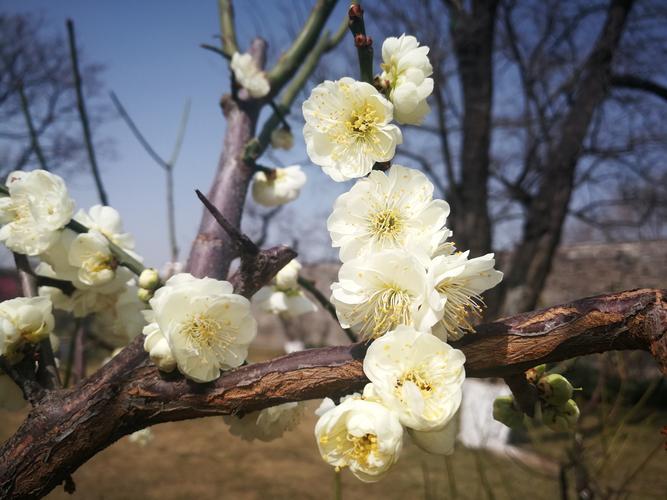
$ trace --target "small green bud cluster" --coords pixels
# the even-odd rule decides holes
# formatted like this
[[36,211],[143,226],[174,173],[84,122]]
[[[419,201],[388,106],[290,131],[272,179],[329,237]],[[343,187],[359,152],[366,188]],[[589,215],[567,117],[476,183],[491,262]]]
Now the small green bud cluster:
[[494,419],[510,428],[514,429],[523,427],[528,416],[521,411],[515,404],[513,396],[502,396],[497,398],[496,398],[493,404],[493,415]]
[[563,376],[559,374],[548,374],[543,376],[538,380],[537,385],[542,405],[542,419],[543,423],[556,432],[563,432],[572,431],[575,427],[580,415],[579,409],[576,403],[572,398],[574,389],[570,382]]
[[[559,374],[546,374],[546,365],[542,364],[526,371],[526,377],[529,383],[534,384],[538,390],[540,403],[539,408],[536,412],[535,420],[540,421],[554,431],[559,432],[573,431],[577,423],[580,415],[579,407],[572,398],[574,389],[570,382],[563,376]],[[523,427],[530,418],[522,412],[512,396],[503,396],[496,399],[493,406],[493,418],[511,428]]]
[[141,273],[138,279],[138,284],[139,288],[137,294],[140,300],[147,303],[152,297],[154,292],[160,285],[160,280],[158,272],[153,268],[146,268]]

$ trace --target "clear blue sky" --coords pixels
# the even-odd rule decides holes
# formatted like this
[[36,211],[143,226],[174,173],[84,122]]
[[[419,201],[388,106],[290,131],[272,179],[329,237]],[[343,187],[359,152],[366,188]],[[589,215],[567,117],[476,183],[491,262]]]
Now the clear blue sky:
[[[65,34],[65,20],[70,17],[75,23],[78,43],[87,61],[102,63],[105,67],[102,77],[105,93],[114,90],[156,150],[166,158],[170,153],[177,130],[183,104],[190,98],[192,103],[189,125],[175,176],[178,236],[182,259],[186,256],[199,222],[201,208],[192,191],[196,188],[207,190],[214,174],[225,130],[225,122],[218,105],[221,95],[229,90],[229,78],[226,63],[222,58],[199,47],[201,43],[216,43],[214,36],[219,33],[217,2],[213,0],[184,1],[168,0],[117,1],[107,2],[84,0],[3,0],[0,5],[4,12],[30,12],[40,14],[48,29]],[[115,157],[101,159],[103,179],[108,191],[111,204],[121,212],[127,229],[136,236],[138,250],[150,265],[161,266],[168,257],[164,203],[164,181],[160,170],[145,153],[120,119],[114,119],[96,132],[115,141]],[[275,56],[287,44],[290,25],[298,27],[311,1],[293,2],[259,0],[237,0],[235,4],[240,43],[243,50],[253,35],[258,34],[277,42],[271,53]],[[304,162],[306,158],[300,134],[300,124],[295,122],[297,147],[289,153],[278,155],[279,164],[303,163],[309,176],[304,195],[290,207],[291,213],[317,214],[318,240],[326,235],[325,218],[335,198],[345,187],[326,180],[319,169]],[[98,201],[90,176],[81,176],[68,183],[79,207],[86,208]],[[330,21],[332,28],[336,27],[345,14],[346,3],[341,1]],[[311,231],[315,220],[308,219],[307,224]],[[299,6],[291,13],[290,5]],[[277,233],[272,241],[280,241]]]

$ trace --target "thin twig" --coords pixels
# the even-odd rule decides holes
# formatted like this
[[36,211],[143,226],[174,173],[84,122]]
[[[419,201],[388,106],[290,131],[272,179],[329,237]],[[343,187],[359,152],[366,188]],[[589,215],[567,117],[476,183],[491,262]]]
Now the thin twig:
[[233,244],[237,246],[239,253],[255,254],[259,253],[260,249],[249,237],[233,226],[207,198],[197,188],[195,191],[197,196],[218,223],[230,237]]
[[152,159],[165,171],[166,185],[166,194],[168,237],[170,246],[171,262],[178,262],[179,249],[177,243],[176,230],[174,188],[173,171],[179,156],[184,138],[188,120],[191,105],[190,100],[186,101],[182,113],[179,128],[170,159],[167,161],[156,152],[139,129],[115,93],[111,91],[110,96],[115,107],[132,132],[135,137]]
[[234,23],[234,15],[233,11],[232,0],[218,0],[222,48],[221,52],[229,59],[236,52],[238,52]]
[[49,171],[43,151],[40,144],[37,132],[34,125],[30,111],[28,100],[24,90],[23,82],[19,81],[17,85],[21,103],[21,107],[29,133],[31,142],[31,146],[37,157],[41,169]]
[[152,147],[142,134],[129,114],[113,90],[110,94],[110,97],[119,114],[128,126],[135,137],[151,158],[163,169],[168,170],[170,166]]
[[228,60],[230,60],[232,55],[228,54],[218,47],[208,44],[200,44],[200,47],[206,50],[208,50],[217,54],[223,57]]
[[369,84],[373,84],[373,55],[372,38],[366,35],[365,26],[363,15],[364,12],[358,0],[353,0],[350,8],[348,12],[349,20],[349,27],[354,38],[354,42],[358,55],[360,71],[360,80]]
[[[333,305],[326,297],[323,293],[319,291],[313,282],[299,275],[298,280],[298,284],[309,292],[334,319],[340,325],[335,307]],[[343,328],[343,330],[351,342],[357,342],[358,340],[355,334],[348,328]]]
[[296,72],[299,67],[303,64],[304,60],[311,51],[319,37],[328,18],[336,4],[336,0],[318,0],[316,4],[312,8],[311,12],[302,29],[291,45],[283,54],[277,63],[267,74],[271,87],[270,97],[278,94],[282,88]]
[[108,197],[101,179],[93,144],[89,120],[87,113],[83,94],[81,74],[80,74],[73,21],[69,18],[66,23],[67,27],[71,60],[77,99],[77,106],[83,129],[84,137],[86,148],[98,194],[100,201],[103,205],[109,205]]
[[270,106],[273,110],[275,114],[277,114],[280,119],[280,120],[283,125],[283,127],[289,131],[291,128],[289,124],[286,120],[286,117],[282,110],[276,104],[273,100],[270,100],[269,103]]

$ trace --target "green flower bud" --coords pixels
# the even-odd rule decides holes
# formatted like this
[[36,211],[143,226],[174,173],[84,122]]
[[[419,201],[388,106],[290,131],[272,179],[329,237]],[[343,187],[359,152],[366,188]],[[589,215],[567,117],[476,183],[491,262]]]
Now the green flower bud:
[[543,400],[550,405],[558,407],[563,405],[571,399],[573,394],[573,388],[569,381],[566,378],[559,374],[550,374],[540,379],[538,383],[538,389],[540,390]]
[[141,273],[138,279],[138,283],[139,287],[145,289],[149,290],[153,290],[159,286],[160,280],[158,273],[155,269],[151,268],[145,268]]
[[510,428],[515,428],[523,426],[525,415],[514,406],[514,401],[512,396],[502,396],[495,399],[493,406],[493,415],[494,419]]
[[578,421],[580,414],[579,408],[574,400],[570,399],[560,407],[548,406],[543,410],[542,418],[545,425],[557,432],[564,432],[573,431]]
[[537,366],[526,371],[526,377],[529,382],[535,384],[543,377],[546,370],[546,364],[542,364]]
[[138,296],[140,300],[147,303],[152,297],[153,295],[153,291],[145,288],[139,288],[137,292],[137,296]]

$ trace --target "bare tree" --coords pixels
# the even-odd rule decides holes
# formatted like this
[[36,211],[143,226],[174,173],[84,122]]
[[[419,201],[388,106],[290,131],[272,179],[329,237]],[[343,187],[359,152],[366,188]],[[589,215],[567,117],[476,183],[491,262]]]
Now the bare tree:
[[[50,34],[36,17],[25,14],[0,14],[0,177],[4,178],[9,171],[29,167],[36,167],[65,172],[81,165],[86,159],[86,147],[80,131],[77,103],[69,50],[63,36]],[[93,127],[105,118],[104,106],[97,99],[100,95],[101,86],[99,77],[102,67],[95,64],[81,64],[81,77],[83,84],[83,92],[88,100],[88,115]],[[104,146],[103,141],[98,141],[98,146]]]

